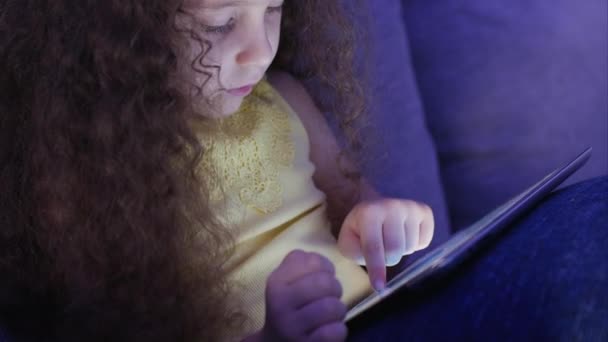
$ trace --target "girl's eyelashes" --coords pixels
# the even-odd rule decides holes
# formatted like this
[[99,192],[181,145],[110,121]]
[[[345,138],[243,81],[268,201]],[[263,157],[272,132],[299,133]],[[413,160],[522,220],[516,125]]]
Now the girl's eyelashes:
[[235,25],[235,19],[231,18],[228,22],[227,24],[219,26],[212,26],[204,25],[204,29],[205,33],[212,34],[225,34],[231,32]]
[[[227,24],[219,26],[211,26],[205,25],[204,27],[205,33],[212,34],[226,34],[230,32],[234,29],[235,25],[235,19],[231,18]],[[281,14],[283,7],[283,3],[282,5],[269,7],[266,9],[266,13],[270,15],[277,14]]]
[[281,4],[281,5],[269,7],[267,8],[266,12],[269,14],[277,13],[281,13],[283,8],[283,4]]

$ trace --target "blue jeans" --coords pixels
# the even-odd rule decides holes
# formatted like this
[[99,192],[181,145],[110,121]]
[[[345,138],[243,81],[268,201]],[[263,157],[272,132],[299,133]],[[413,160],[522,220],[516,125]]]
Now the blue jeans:
[[448,276],[420,291],[400,293],[354,320],[349,326],[351,341],[529,341],[608,341],[608,175],[579,183],[553,193],[539,205],[518,221],[505,233]]

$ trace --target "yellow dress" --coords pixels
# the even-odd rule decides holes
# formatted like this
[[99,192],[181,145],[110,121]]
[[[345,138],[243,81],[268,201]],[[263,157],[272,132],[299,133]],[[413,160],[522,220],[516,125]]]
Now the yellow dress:
[[213,172],[221,181],[210,185],[212,205],[236,235],[235,253],[229,261],[228,270],[230,279],[236,286],[236,304],[249,318],[247,332],[253,332],[262,327],[265,315],[264,291],[267,277],[280,263],[289,252],[296,249],[320,253],[330,259],[335,264],[337,277],[343,288],[342,300],[350,307],[370,293],[371,289],[367,275],[361,267],[340,255],[325,214],[325,196],[313,183],[314,166],[309,159],[309,138],[297,115],[268,82],[263,79],[244,100],[239,112],[218,121],[218,127],[209,134],[201,134],[201,139],[207,150],[202,163],[202,172]]

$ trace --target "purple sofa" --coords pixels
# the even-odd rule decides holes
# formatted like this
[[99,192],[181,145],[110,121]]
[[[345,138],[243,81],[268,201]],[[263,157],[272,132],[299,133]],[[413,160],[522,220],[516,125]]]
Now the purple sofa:
[[[566,0],[462,0],[440,1],[416,0],[367,0],[371,43],[372,105],[372,123],[383,138],[382,143],[369,145],[366,152],[378,155],[388,152],[388,159],[366,170],[378,187],[386,193],[425,201],[434,208],[438,229],[458,230],[473,222],[588,146],[594,149],[591,161],[564,185],[608,173],[608,84],[607,0],[588,0],[581,2]],[[446,236],[437,236],[436,243],[440,242]]]

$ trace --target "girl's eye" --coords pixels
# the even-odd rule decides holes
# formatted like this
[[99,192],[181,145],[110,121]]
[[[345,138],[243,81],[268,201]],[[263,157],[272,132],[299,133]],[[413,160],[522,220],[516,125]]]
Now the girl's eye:
[[268,7],[267,9],[267,13],[269,14],[280,13],[282,12],[283,4],[282,4],[278,6]]
[[[235,25],[235,19],[231,18],[227,24],[219,26],[204,26],[205,33],[212,34],[226,34],[230,32],[234,29]],[[268,7],[266,11],[268,15],[269,14],[279,14],[282,12],[283,4],[276,6]]]
[[227,24],[219,26],[204,26],[204,29],[205,33],[212,34],[224,34],[229,33],[233,29],[235,25],[235,21],[232,17],[228,22]]

